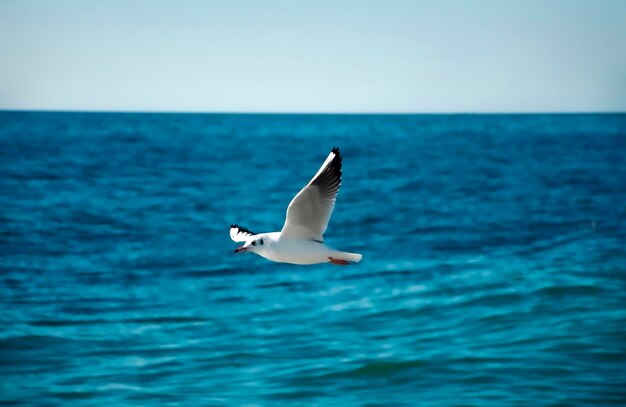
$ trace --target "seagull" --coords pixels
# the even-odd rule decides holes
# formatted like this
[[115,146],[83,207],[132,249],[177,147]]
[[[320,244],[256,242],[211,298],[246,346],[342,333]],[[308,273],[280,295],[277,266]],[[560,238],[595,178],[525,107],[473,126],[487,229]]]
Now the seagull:
[[236,242],[246,242],[235,250],[234,253],[252,252],[272,261],[292,264],[305,265],[328,263],[339,265],[348,265],[359,261],[363,258],[361,254],[338,251],[326,245],[322,239],[333,211],[337,195],[341,184],[342,168],[342,158],[338,149],[334,147],[318,171],[308,184],[293,198],[287,209],[285,222],[281,231],[257,234],[246,228],[233,224],[230,228],[230,238]]

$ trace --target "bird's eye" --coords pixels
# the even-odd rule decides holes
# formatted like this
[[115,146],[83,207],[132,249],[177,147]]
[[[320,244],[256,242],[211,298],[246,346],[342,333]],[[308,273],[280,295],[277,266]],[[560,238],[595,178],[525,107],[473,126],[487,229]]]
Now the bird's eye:
[[260,239],[259,242],[260,245],[263,245],[263,239]]
[[253,241],[251,244],[254,246],[256,246],[256,241]]

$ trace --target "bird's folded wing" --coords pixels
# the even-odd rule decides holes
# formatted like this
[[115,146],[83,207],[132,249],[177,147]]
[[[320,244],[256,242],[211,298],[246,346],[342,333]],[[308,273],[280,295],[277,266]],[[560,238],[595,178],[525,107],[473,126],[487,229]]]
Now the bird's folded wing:
[[238,242],[242,242],[246,241],[251,237],[257,234],[247,229],[234,224],[230,226],[230,236],[233,241]]
[[288,206],[285,223],[281,232],[281,237],[295,239],[323,241],[322,236],[326,229],[333,210],[341,182],[342,170],[342,159],[338,148],[333,148],[331,152],[317,173],[307,185],[296,195]]

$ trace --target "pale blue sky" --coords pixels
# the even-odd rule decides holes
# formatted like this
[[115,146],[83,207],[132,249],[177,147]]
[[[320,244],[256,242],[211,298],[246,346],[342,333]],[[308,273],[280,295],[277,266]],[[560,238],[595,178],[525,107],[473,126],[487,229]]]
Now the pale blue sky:
[[1,0],[0,5],[0,109],[27,109],[240,112],[459,112],[626,111],[626,0],[432,1],[167,1]]

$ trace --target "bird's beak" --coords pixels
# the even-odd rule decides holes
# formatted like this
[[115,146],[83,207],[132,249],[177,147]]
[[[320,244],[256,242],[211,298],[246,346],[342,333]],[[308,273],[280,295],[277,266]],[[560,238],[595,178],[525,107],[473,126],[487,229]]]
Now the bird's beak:
[[249,249],[243,246],[239,247],[234,250],[235,255],[237,253],[249,251],[247,250]]

